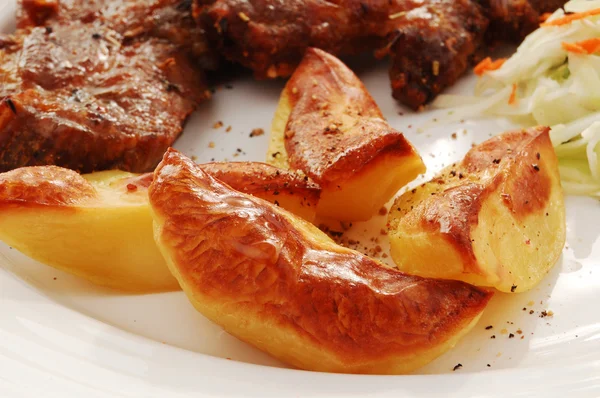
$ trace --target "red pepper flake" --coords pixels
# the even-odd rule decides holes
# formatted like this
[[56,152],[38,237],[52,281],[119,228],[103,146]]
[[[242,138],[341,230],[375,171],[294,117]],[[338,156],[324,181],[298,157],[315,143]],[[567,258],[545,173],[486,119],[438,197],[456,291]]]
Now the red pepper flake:
[[223,126],[223,122],[222,121],[218,121],[213,124],[213,129],[218,129],[222,127]]
[[137,191],[138,188],[137,185],[133,184],[129,183],[131,184],[127,184],[127,189],[129,192],[133,192]]
[[[531,243],[530,239],[527,239],[525,242],[526,245],[530,245]],[[512,292],[512,287],[511,290]]]
[[251,131],[250,135],[251,139],[253,137],[261,136],[264,135],[264,130],[260,128],[256,128]]

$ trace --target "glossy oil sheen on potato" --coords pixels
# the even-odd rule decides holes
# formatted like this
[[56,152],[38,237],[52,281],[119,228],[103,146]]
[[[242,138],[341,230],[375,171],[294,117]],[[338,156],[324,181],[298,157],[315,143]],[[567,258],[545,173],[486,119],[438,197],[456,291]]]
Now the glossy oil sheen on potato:
[[391,374],[405,373],[425,364],[453,346],[476,322],[492,293],[461,282],[435,280],[406,275],[352,250],[337,245],[313,225],[265,201],[234,191],[208,175],[188,159],[174,151],[169,151],[159,166],[149,190],[149,196],[155,219],[155,238],[171,269],[196,309],[230,333],[289,364],[303,369],[332,372]]
[[[152,174],[137,175],[118,171],[99,172],[82,176],[70,170],[53,166],[24,168],[0,174],[0,239],[31,257],[56,268],[85,278],[97,284],[134,292],[152,292],[178,289],[179,285],[168,269],[154,241],[147,189],[152,179]],[[313,182],[298,175],[263,163],[248,162],[206,163],[202,168],[231,186],[274,203],[310,220],[314,218],[320,190]]]
[[429,277],[457,279],[483,286],[492,286],[504,292],[521,292],[532,288],[543,278],[560,257],[565,241],[565,210],[556,157],[548,135],[549,128],[537,128],[506,133],[493,138],[472,149],[460,163],[449,166],[431,181],[401,196],[393,205],[389,215],[389,231],[392,257],[400,270],[413,274]]
[[336,58],[320,50],[309,49],[300,65],[288,82],[282,94],[272,125],[271,138],[267,161],[278,166],[302,171],[318,183],[323,189],[317,212],[319,216],[341,220],[367,220],[374,214],[403,186],[425,170],[425,166],[416,151],[403,135],[389,126],[376,104],[356,75]]

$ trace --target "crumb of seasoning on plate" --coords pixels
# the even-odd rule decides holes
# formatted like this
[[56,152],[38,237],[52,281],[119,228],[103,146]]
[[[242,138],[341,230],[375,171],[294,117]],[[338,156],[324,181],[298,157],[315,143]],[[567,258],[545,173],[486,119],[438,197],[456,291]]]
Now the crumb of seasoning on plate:
[[261,128],[256,128],[252,130],[249,136],[252,138],[253,137],[261,136],[264,135],[264,130]]
[[192,161],[196,162],[198,158],[196,157],[198,156],[192,155],[191,158]]
[[213,129],[218,129],[222,127],[223,126],[223,122],[222,121],[218,121],[213,124]]
[[457,139],[457,133],[455,132],[451,134],[451,138],[455,140]]
[[511,292],[515,292],[518,286],[516,285],[512,285],[511,288]]
[[486,330],[490,330],[494,327],[491,325],[487,326],[485,328]]
[[510,333],[508,337],[511,339],[515,337],[516,336],[512,333]]
[[508,332],[508,330],[506,329],[502,329],[500,333],[503,334],[507,334]]
[[485,365],[488,367],[491,367],[491,365],[489,364]]
[[490,339],[495,339],[496,337],[497,336],[494,335],[490,336]]
[[548,310],[542,310],[540,314],[540,318],[551,317],[554,315],[553,311]]
[[459,370],[459,369],[463,367],[464,366],[460,363],[459,363],[453,367],[453,371]]
[[212,141],[210,141],[208,145],[209,148],[215,148],[215,143]]
[[226,129],[226,130],[224,131],[229,132],[232,130],[232,126],[229,125]]
[[498,357],[502,356],[502,352],[498,352],[496,356],[497,357]]

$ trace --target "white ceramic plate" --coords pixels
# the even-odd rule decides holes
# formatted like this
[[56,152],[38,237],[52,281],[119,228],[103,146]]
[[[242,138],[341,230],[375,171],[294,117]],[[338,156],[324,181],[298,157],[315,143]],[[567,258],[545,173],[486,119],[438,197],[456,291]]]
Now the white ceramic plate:
[[[411,376],[363,376],[323,374],[293,370],[225,333],[195,311],[181,292],[138,296],[131,296],[104,289],[35,262],[4,245],[0,246],[0,397],[315,397],[376,397],[533,396],[600,396],[600,253],[600,207],[597,201],[586,198],[567,198],[568,243],[560,262],[535,290],[522,294],[497,294],[474,330],[453,350]],[[233,81],[231,89],[223,88],[194,115],[176,147],[201,162],[212,160],[264,160],[268,135],[250,138],[248,133],[255,128],[268,129],[283,82],[255,82],[245,75]],[[428,177],[450,162],[460,159],[471,145],[511,127],[506,121],[468,121],[455,125],[442,125],[434,120],[442,113],[414,114],[398,106],[391,98],[385,64],[374,68],[359,68],[359,74],[393,126],[403,131],[420,150],[429,169]],[[366,240],[380,231],[386,218],[379,216],[367,223],[354,224],[350,235]],[[14,25],[14,0],[0,0],[0,28],[10,32]],[[450,91],[470,93],[474,78],[468,77]],[[555,316],[540,318],[541,310],[552,310]],[[212,127],[218,120],[225,124],[220,130]],[[451,371],[460,362],[462,369]]]

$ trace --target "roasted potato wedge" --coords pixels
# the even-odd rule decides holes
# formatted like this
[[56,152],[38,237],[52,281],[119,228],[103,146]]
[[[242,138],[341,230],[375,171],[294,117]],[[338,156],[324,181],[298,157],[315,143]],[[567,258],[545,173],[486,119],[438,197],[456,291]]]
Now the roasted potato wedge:
[[191,161],[171,149],[156,170],[154,180],[148,191],[155,222],[155,238],[170,268],[197,310],[235,336],[289,364],[304,369],[333,372],[391,374],[406,373],[425,364],[453,346],[475,324],[491,296],[490,292],[461,282],[426,279],[407,275],[352,250],[337,245],[313,225],[290,213],[265,201],[233,190],[207,174]]
[[[152,229],[152,220],[148,203],[147,188],[152,179],[152,174],[138,175],[117,171],[98,172],[82,176],[70,170],[52,166],[23,168],[0,174],[0,239],[36,260],[85,278],[97,284],[134,292],[164,291],[178,289],[179,285],[168,269],[154,241]],[[263,163],[242,162],[238,163],[211,163],[202,165],[203,169],[238,189],[276,203],[309,219],[314,218],[319,192],[318,185],[298,175]]]
[[272,125],[267,162],[279,167],[303,171],[323,188],[316,215],[339,220],[367,220],[381,208],[403,186],[425,170],[422,160],[413,147],[402,134],[389,126],[376,104],[356,75],[338,59],[318,49],[309,49],[301,63],[284,88]]
[[565,207],[556,158],[548,133],[548,128],[539,127],[499,135],[473,148],[460,163],[449,166],[434,179],[398,198],[390,210],[388,223],[392,257],[400,270],[420,276],[461,280],[481,286],[492,286],[503,292],[523,292],[535,286],[558,260],[565,243]]

